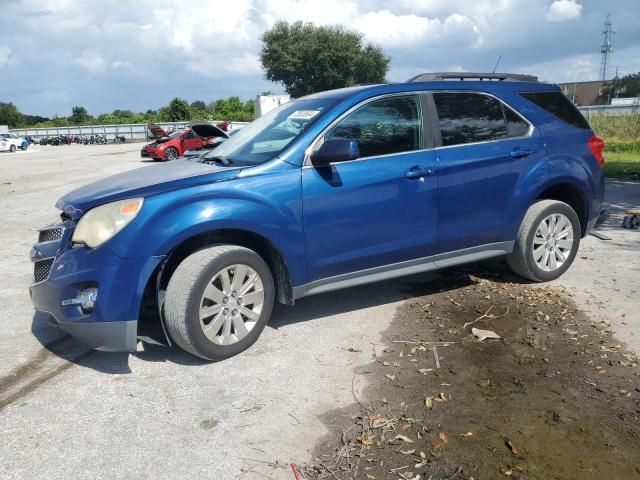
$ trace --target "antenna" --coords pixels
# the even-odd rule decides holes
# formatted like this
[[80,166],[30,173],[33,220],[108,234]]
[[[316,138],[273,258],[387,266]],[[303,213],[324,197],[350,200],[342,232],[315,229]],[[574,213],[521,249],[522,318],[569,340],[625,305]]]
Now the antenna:
[[502,56],[502,54],[500,54],[498,59],[491,73],[495,73],[496,70],[501,60]]
[[606,20],[603,25],[603,32],[602,30],[603,42],[600,51],[602,56],[600,70],[600,80],[602,81],[606,80],[607,76],[607,71],[609,59],[609,54],[614,51],[612,44],[613,39],[613,35],[616,33],[612,26],[611,14],[607,14]]

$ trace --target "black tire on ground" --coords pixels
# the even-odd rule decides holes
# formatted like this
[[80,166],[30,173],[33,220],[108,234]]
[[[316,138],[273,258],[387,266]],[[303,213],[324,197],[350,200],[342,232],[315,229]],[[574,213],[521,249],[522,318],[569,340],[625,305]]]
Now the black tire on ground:
[[[544,282],[553,280],[561,276],[571,265],[578,251],[581,235],[580,221],[575,211],[568,204],[554,200],[542,200],[533,204],[527,211],[519,228],[512,253],[507,256],[507,261],[511,269],[517,274],[523,277],[536,282]],[[564,214],[569,220],[573,230],[573,243],[564,263],[557,270],[549,271],[541,269],[534,260],[533,243],[537,228],[543,220],[553,214]]]
[[168,161],[173,160],[179,157],[179,153],[177,149],[172,147],[168,147],[170,148],[167,148],[163,157],[163,161]]
[[12,153],[16,152],[16,146],[14,145],[10,145],[10,152]]
[[[217,245],[200,250],[192,254],[182,261],[173,274],[167,287],[164,306],[164,312],[167,330],[176,344],[189,353],[205,359],[214,361],[226,359],[247,349],[256,341],[269,320],[273,306],[275,290],[272,275],[268,266],[260,256],[250,249],[233,245]],[[252,268],[261,277],[264,293],[264,303],[259,317],[255,325],[244,338],[230,345],[220,345],[208,340],[200,324],[200,304],[204,291],[215,275],[223,269],[236,264],[243,264]]]

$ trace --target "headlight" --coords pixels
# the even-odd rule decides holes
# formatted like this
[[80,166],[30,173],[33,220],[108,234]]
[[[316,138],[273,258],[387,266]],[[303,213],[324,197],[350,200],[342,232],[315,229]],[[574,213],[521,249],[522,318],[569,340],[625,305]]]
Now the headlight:
[[138,198],[113,202],[91,209],[82,216],[75,229],[72,238],[72,243],[77,243],[84,244],[88,247],[95,248],[101,245],[113,237],[135,218],[141,209],[143,204],[143,198]]

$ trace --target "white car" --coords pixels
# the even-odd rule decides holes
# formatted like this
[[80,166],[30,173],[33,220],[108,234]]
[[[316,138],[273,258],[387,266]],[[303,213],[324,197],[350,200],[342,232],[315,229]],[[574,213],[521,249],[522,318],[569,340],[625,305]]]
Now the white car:
[[26,149],[26,147],[23,148],[23,145],[28,144],[24,139],[14,134],[10,133],[0,133],[0,151],[7,151],[14,152],[18,149]]

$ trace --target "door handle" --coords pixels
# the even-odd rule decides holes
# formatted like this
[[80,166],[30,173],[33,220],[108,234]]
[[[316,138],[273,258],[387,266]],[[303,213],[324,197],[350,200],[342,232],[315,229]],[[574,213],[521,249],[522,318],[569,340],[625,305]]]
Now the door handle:
[[521,158],[529,155],[533,153],[533,150],[530,148],[526,148],[516,147],[510,152],[510,156],[513,158]]
[[408,179],[420,179],[433,174],[433,169],[429,167],[415,166],[409,168],[405,173],[405,177]]

